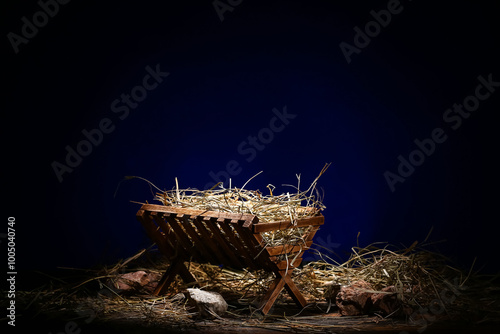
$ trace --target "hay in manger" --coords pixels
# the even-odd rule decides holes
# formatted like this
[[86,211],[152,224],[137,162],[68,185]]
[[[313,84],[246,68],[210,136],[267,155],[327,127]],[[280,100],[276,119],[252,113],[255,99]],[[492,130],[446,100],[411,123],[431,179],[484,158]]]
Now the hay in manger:
[[145,229],[148,235],[158,246],[160,250],[172,263],[158,284],[155,294],[160,295],[166,291],[178,274],[185,282],[195,284],[196,280],[187,268],[185,262],[209,263],[236,269],[244,269],[263,270],[274,273],[275,279],[264,296],[261,306],[262,312],[266,314],[284,287],[296,303],[304,308],[307,302],[291,279],[291,272],[300,265],[304,252],[311,246],[314,235],[324,222],[324,218],[319,211],[324,207],[315,195],[317,181],[329,165],[326,165],[307,191],[301,191],[298,185],[294,194],[273,195],[271,186],[268,186],[271,195],[264,196],[261,192],[244,190],[245,185],[241,188],[235,188],[201,191],[194,189],[181,190],[177,185],[174,190],[157,193],[156,198],[165,205],[143,204],[136,216]]

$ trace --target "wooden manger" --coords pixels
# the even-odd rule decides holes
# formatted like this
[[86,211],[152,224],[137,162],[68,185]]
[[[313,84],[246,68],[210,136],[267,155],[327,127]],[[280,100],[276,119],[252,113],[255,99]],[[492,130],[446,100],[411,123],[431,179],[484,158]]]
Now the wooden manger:
[[[137,213],[137,218],[145,229],[147,234],[157,245],[161,253],[169,259],[170,265],[162,277],[154,293],[158,295],[163,294],[178,274],[187,283],[196,283],[195,279],[183,263],[191,261],[221,265],[236,269],[264,270],[274,273],[276,277],[263,297],[260,308],[264,315],[268,313],[281,291],[285,288],[294,301],[301,307],[305,307],[307,302],[292,280],[291,273],[301,262],[303,254],[311,245],[315,233],[324,222],[324,217],[317,210],[312,217],[297,219],[295,224],[288,220],[260,223],[258,218],[251,214],[228,213],[158,205],[144,204]],[[265,234],[280,231],[288,231],[295,229],[302,236],[276,244],[270,243]]]

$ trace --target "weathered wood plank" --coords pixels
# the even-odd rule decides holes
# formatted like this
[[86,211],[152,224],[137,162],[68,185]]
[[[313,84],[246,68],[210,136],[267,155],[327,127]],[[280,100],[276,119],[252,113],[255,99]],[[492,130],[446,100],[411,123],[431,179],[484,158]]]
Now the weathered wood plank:
[[197,249],[193,243],[179,224],[178,219],[174,214],[167,214],[163,217],[175,233],[176,238],[186,252],[188,257],[193,256],[199,258],[199,253]]
[[291,258],[287,261],[281,261],[276,264],[279,270],[284,270],[288,268],[290,270],[299,266],[302,261],[302,259],[300,256],[296,258],[295,259]]
[[281,272],[284,282],[285,280],[285,284],[284,286],[287,291],[292,298],[298,306],[304,307],[308,304],[306,300],[292,280],[290,273],[289,274],[285,274],[285,272]]
[[324,224],[324,216],[320,215],[313,217],[305,218],[297,220],[296,226],[295,224],[294,226],[290,220],[286,220],[266,223],[260,223],[252,225],[253,233],[259,233],[271,231],[283,230],[291,228],[308,226],[313,225],[320,225]]
[[166,292],[168,288],[175,278],[177,274],[187,283],[192,283],[196,282],[196,280],[185,266],[183,261],[180,259],[178,259],[173,261],[164,274],[160,280],[158,284],[153,293],[155,295],[160,295]]
[[312,226],[312,227],[309,232],[306,238],[305,239],[307,242],[312,241],[316,233],[320,228],[320,226]]
[[308,241],[301,245],[283,245],[271,247],[266,247],[267,253],[268,251],[269,256],[273,256],[285,254],[294,253],[301,251],[307,250],[312,244],[312,241]]
[[171,259],[175,252],[172,247],[162,235],[160,232],[159,227],[155,225],[153,219],[148,212],[143,211],[139,216],[139,212],[137,217],[146,231],[146,233],[149,237],[158,247],[160,251],[167,259],[171,260]]
[[217,260],[216,262],[212,263],[218,265],[223,264],[228,262],[227,258],[221,251],[217,244],[212,238],[210,230],[205,226],[201,216],[199,216],[193,219],[193,223],[200,234],[201,239],[204,244],[212,253]]
[[180,214],[180,213],[192,216],[201,216],[213,218],[222,218],[235,219],[241,221],[254,221],[255,215],[242,213],[230,213],[214,211],[210,211],[202,210],[187,208],[180,208],[168,206],[151,204],[142,204],[142,210],[158,212],[167,213],[175,213]]
[[267,314],[270,310],[275,301],[279,295],[284,286],[286,282],[281,278],[283,277],[277,277],[272,283],[264,297],[263,297],[260,308],[262,312],[262,313]]
[[179,247],[181,247],[176,238],[175,234],[174,234],[172,229],[168,226],[164,220],[163,215],[162,213],[152,212],[150,214],[151,218],[152,217],[163,233],[163,239],[170,245],[174,252],[169,255],[172,257],[174,257],[178,255],[179,251]]
[[222,237],[221,230],[217,224],[217,218],[209,218],[211,219],[204,221],[212,232],[214,237],[218,243],[218,246],[221,247],[225,255],[230,261],[225,264],[236,269],[241,269],[245,267],[239,260],[234,253],[234,249],[231,249],[226,240]]
[[203,262],[207,262],[212,263],[216,261],[216,258],[213,257],[213,253],[206,247],[201,236],[197,232],[193,224],[193,219],[187,215],[183,215],[182,220],[182,224],[186,232],[193,242],[195,246],[199,249],[199,260]]
[[262,253],[266,253],[261,251],[263,250],[259,243],[258,243],[250,229],[246,228],[239,224],[234,224],[232,225],[238,234],[238,236],[242,243],[247,249],[251,259],[255,263],[257,267],[262,268],[267,268],[267,263],[263,257]]
[[220,224],[219,224],[222,229],[224,233],[226,238],[228,238],[231,244],[235,247],[238,254],[243,260],[245,262],[246,266],[252,269],[259,269],[251,259],[251,255],[243,243],[241,239],[236,237],[236,232],[230,224],[230,222],[226,219],[219,219]]

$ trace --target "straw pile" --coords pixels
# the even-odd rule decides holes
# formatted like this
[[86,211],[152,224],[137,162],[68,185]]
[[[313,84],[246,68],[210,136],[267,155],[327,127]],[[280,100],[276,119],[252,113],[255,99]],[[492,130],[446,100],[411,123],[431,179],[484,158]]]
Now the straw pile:
[[[266,318],[275,322],[264,322],[261,315],[256,311],[258,303],[274,278],[272,274],[264,271],[234,270],[213,265],[191,262],[185,264],[203,290],[220,292],[230,306],[230,310],[225,317],[226,325],[234,322],[236,326],[258,327],[281,330],[303,328],[322,330],[330,328],[332,324],[315,318],[335,307],[332,287],[347,286],[361,280],[370,284],[374,293],[380,293],[384,288],[393,287],[401,306],[413,311],[428,309],[440,302],[447,314],[470,312],[470,305],[474,305],[477,316],[485,319],[500,317],[500,307],[492,308],[492,297],[484,293],[497,291],[474,285],[471,272],[466,273],[448,266],[445,257],[421,248],[415,243],[408,248],[399,249],[387,244],[373,244],[367,247],[353,247],[349,260],[339,264],[324,253],[316,251],[322,260],[306,263],[292,272],[293,280],[310,304],[307,309],[319,315],[301,317],[302,310],[294,309],[289,296],[281,292],[276,305],[286,305],[291,308],[284,317],[270,314]],[[158,251],[144,250],[134,256],[109,268],[86,272],[76,285],[55,278],[63,284],[54,289],[54,282],[37,290],[19,293],[20,301],[25,299],[27,308],[36,304],[46,312],[73,309],[81,318],[92,319],[96,317],[101,319],[126,318],[153,325],[167,325],[182,328],[200,324],[196,320],[196,315],[177,294],[190,287],[178,277],[171,285],[167,295],[159,297],[152,296],[148,291],[140,289],[125,295],[116,287],[123,274],[141,270],[161,276],[170,264],[158,256]],[[169,206],[225,212],[254,214],[263,222],[286,220],[293,222],[312,215],[325,208],[316,188],[318,179],[328,169],[328,163],[309,187],[305,190],[300,190],[300,175],[297,176],[298,183],[294,191],[279,195],[273,194],[274,186],[268,185],[269,194],[244,189],[250,179],[241,188],[220,186],[215,190],[180,189],[176,179],[176,186],[170,191],[161,190],[145,179],[156,190],[155,199]],[[296,228],[263,234],[266,246],[301,242],[305,231]],[[342,320],[336,320],[335,329],[342,327]],[[349,328],[353,327],[352,323],[346,324]]]
[[[293,272],[294,280],[305,294],[307,299],[317,301],[331,298],[339,286],[348,286],[357,281],[367,282],[371,287],[373,293],[387,293],[383,289],[390,287],[403,307],[414,309],[437,300],[442,302],[441,292],[450,288],[451,280],[459,280],[462,285],[466,280],[459,271],[445,265],[445,259],[441,256],[421,249],[414,253],[416,243],[407,249],[397,250],[389,245],[378,247],[374,244],[365,248],[353,247],[351,257],[345,263],[338,263],[320,253],[323,260],[309,263]],[[265,195],[259,191],[246,190],[245,187],[257,174],[251,178],[240,188],[219,184],[208,190],[186,189],[179,188],[177,178],[175,188],[164,192],[145,179],[150,185],[158,190],[154,199],[168,206],[234,213],[246,213],[256,215],[260,222],[266,222],[286,220],[293,222],[314,215],[325,208],[317,191],[317,182],[330,165],[326,164],[308,188],[304,191],[300,191],[300,175],[296,175],[298,182],[294,192],[277,195],[273,194],[274,186],[268,184],[269,194]],[[267,273],[235,272],[209,265],[190,263],[194,276],[207,287],[222,292],[237,294],[240,301],[258,298],[273,278]],[[309,227],[261,233],[265,246],[294,245],[303,244]]]
[[[368,325],[379,326],[385,321],[382,317],[371,318],[361,317],[328,317],[323,313],[327,310],[326,295],[331,284],[348,285],[360,279],[367,281],[377,290],[390,285],[396,286],[399,298],[414,311],[427,310],[422,316],[435,319],[430,310],[437,309],[431,302],[447,296],[448,300],[443,301],[446,315],[463,317],[479,322],[494,321],[500,319],[500,307],[497,302],[500,288],[488,281],[450,267],[445,262],[443,256],[414,246],[406,249],[394,250],[388,245],[372,245],[365,248],[355,247],[349,260],[341,264],[319,261],[311,262],[293,271],[293,279],[310,304],[306,310],[297,309],[286,294],[281,294],[275,306],[284,309],[262,317],[255,307],[274,277],[263,271],[236,271],[205,264],[185,263],[203,290],[220,292],[230,306],[229,311],[222,320],[200,322],[184,300],[179,299],[177,294],[189,287],[178,278],[165,296],[157,297],[140,290],[132,294],[123,294],[116,290],[116,281],[125,273],[141,270],[162,274],[168,266],[166,262],[155,257],[159,254],[155,250],[142,251],[132,257],[113,266],[94,270],[71,270],[79,276],[77,280],[68,281],[63,277],[53,277],[46,285],[31,291],[19,291],[17,299],[19,309],[60,315],[65,319],[76,319],[81,324],[103,321],[126,320],[148,326],[182,329],[207,326],[250,327],[285,330],[289,329],[326,331],[331,329],[337,332],[342,328],[357,328],[366,330]],[[402,319],[399,324],[411,323],[416,320],[410,316]],[[442,293],[446,290],[456,295],[452,302],[449,296]],[[393,315],[388,315],[393,325],[398,322]],[[324,253],[319,255],[332,262]]]
[[353,247],[351,257],[345,262],[340,264],[333,261],[322,261],[312,262],[305,265],[301,272],[313,279],[316,286],[322,286],[324,294],[328,294],[329,286],[348,286],[357,281],[365,281],[373,287],[373,293],[381,292],[383,288],[392,287],[402,305],[407,306],[411,309],[415,309],[421,306],[427,306],[436,301],[442,302],[442,291],[451,291],[457,293],[457,289],[462,289],[468,278],[461,271],[446,264],[446,259],[441,255],[426,250],[422,248],[417,249],[416,242],[408,248],[396,250],[391,244],[380,247],[374,244],[364,248]]
[[260,172],[253,176],[240,188],[232,187],[230,181],[228,189],[221,183],[216,184],[212,189],[206,190],[201,190],[189,188],[185,189],[180,189],[176,178],[176,187],[167,191],[161,190],[147,181],[160,192],[156,193],[155,200],[159,201],[163,204],[167,206],[233,213],[243,213],[256,215],[260,222],[266,222],[284,220],[296,221],[298,219],[308,217],[320,210],[325,209],[316,186],[319,179],[327,170],[330,164],[326,164],[318,175],[306,190],[300,190],[300,174],[296,175],[297,179],[297,186],[290,185],[286,185],[294,188],[294,192],[289,192],[279,195],[272,194],[276,187],[270,183],[267,187],[270,193],[268,196],[257,190],[249,190],[245,189],[246,185],[254,178],[263,172]]
[[[144,178],[132,176],[127,178],[137,178],[145,181],[157,190],[154,199],[166,206],[230,213],[240,213],[256,215],[261,223],[287,220],[295,224],[298,219],[314,216],[326,208],[317,188],[318,181],[331,164],[326,164],[319,174],[306,190],[301,190],[301,174],[296,175],[297,179],[297,186],[285,185],[294,188],[294,192],[288,192],[278,195],[274,194],[275,186],[270,183],[267,187],[270,194],[266,195],[258,190],[250,190],[244,189],[248,183],[262,172],[258,173],[251,178],[240,188],[234,187],[229,182],[229,187],[225,188],[220,182],[211,189],[201,190],[191,188],[183,189],[179,187],[177,177],[175,187],[170,190],[162,190]],[[266,246],[291,245],[304,243],[303,237],[307,234],[309,227],[304,227],[263,233],[262,236]]]

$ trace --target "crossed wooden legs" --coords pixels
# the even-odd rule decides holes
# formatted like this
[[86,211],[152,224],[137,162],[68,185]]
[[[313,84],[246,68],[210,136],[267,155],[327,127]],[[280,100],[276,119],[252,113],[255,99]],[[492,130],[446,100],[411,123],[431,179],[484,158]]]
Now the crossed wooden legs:
[[189,271],[184,264],[184,261],[180,260],[181,259],[177,259],[172,261],[171,265],[168,268],[160,280],[153,294],[158,295],[165,293],[177,274],[187,283],[192,283],[196,282],[196,280]]
[[291,273],[293,269],[287,271],[285,270],[275,271],[276,277],[269,288],[269,289],[264,297],[260,307],[261,311],[265,314],[267,314],[282,290],[284,286],[288,292],[297,305],[304,308],[307,304],[307,302],[294,283],[291,278]]
[[[267,315],[283,288],[285,288],[297,305],[301,307],[306,307],[307,302],[290,277],[292,270],[287,271],[285,270],[276,271],[276,277],[270,286],[261,303],[260,308],[263,313]],[[165,293],[177,274],[187,283],[194,283],[196,280],[185,266],[183,260],[174,260],[161,278],[154,292],[154,295],[160,295]]]

